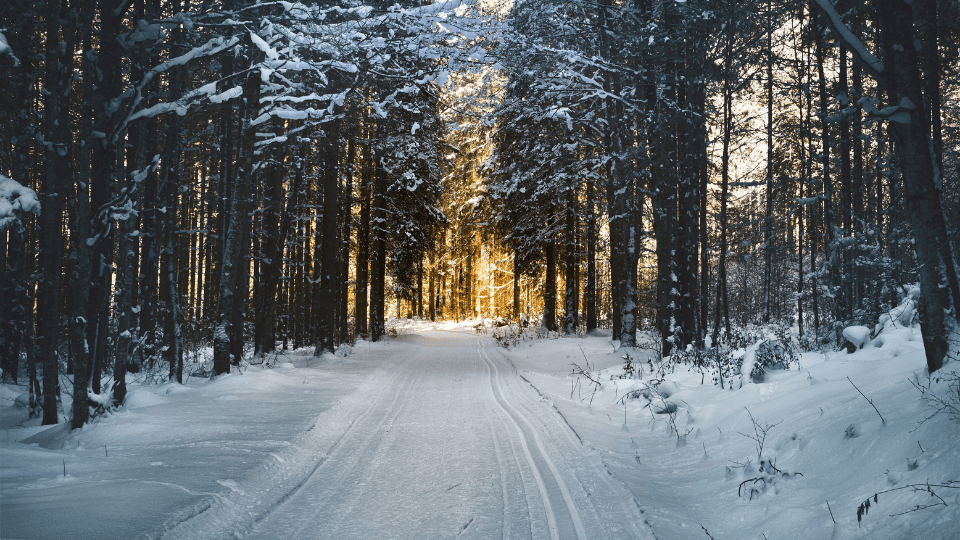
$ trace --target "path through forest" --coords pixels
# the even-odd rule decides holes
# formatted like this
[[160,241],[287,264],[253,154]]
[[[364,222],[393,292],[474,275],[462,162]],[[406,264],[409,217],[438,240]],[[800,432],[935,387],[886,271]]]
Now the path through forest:
[[[19,387],[0,384],[0,538],[283,539],[607,539],[788,538],[955,539],[960,522],[958,425],[947,415],[932,416],[914,387],[926,374],[919,326],[888,329],[862,351],[806,352],[791,369],[770,371],[761,383],[736,375],[724,389],[704,381],[705,373],[680,365],[643,362],[642,350],[631,351],[644,372],[625,376],[622,350],[601,333],[573,338],[519,336],[503,348],[471,324],[392,321],[392,338],[376,343],[363,341],[316,359],[311,348],[289,351],[215,378],[202,376],[210,361],[195,363],[185,384],[157,383],[142,375],[128,374],[131,391],[122,407],[72,432],[67,422],[51,428],[27,417]],[[758,449],[750,436],[755,425],[768,426],[762,458],[776,461],[778,476],[758,477]],[[860,522],[856,506],[879,491],[881,508]],[[954,380],[946,376],[926,390],[948,400]],[[929,495],[912,490],[931,481],[942,504],[929,504]],[[762,480],[765,485],[745,494],[742,487]],[[591,379],[576,375],[574,364],[587,368]],[[873,401],[868,404],[850,382]]]
[[358,538],[509,538],[560,539],[653,538],[634,499],[597,461],[586,457],[585,449],[557,411],[523,380],[489,338],[461,332],[428,331],[404,338],[375,376],[377,390],[356,401],[349,411],[350,425],[330,447],[313,447],[316,463],[307,477],[278,482],[272,489],[281,495],[265,505],[259,493],[247,491],[217,504],[231,508],[253,508],[233,521],[219,507],[200,513],[167,533],[170,538],[230,536],[237,532],[251,538],[276,539],[323,538],[339,539]]

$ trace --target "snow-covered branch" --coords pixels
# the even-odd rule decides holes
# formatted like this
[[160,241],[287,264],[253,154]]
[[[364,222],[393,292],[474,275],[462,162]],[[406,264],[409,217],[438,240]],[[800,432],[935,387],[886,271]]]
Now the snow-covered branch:
[[22,185],[10,178],[0,174],[0,232],[5,230],[19,222],[18,213],[24,213],[40,214],[40,205],[35,192],[31,189]]
[[829,0],[811,0],[811,4],[823,15],[826,21],[837,36],[851,52],[854,57],[871,76],[879,81],[884,75],[884,67],[883,62],[871,53],[860,39],[852,33],[843,21],[841,17]]

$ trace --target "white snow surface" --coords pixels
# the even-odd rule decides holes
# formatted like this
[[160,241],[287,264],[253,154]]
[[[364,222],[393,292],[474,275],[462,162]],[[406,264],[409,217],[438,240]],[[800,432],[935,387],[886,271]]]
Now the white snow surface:
[[[18,538],[164,538],[363,539],[367,538],[676,539],[742,539],[918,538],[951,540],[960,536],[960,489],[934,489],[945,504],[909,511],[932,502],[929,493],[905,489],[881,494],[858,528],[857,507],[872,494],[913,484],[960,481],[960,423],[942,414],[918,425],[930,412],[908,380],[928,384],[918,327],[898,328],[896,349],[876,345],[854,352],[804,353],[800,369],[770,372],[763,382],[731,391],[701,383],[701,374],[682,367],[664,378],[651,402],[639,395],[652,379],[644,350],[617,350],[603,330],[582,338],[528,339],[507,350],[497,345],[492,328],[412,321],[394,324],[399,337],[376,343],[364,342],[317,360],[309,349],[279,355],[269,366],[246,366],[242,373],[156,385],[132,378],[125,406],[79,430],[41,427],[23,408],[23,387],[0,384],[0,536]],[[760,475],[748,412],[770,428],[762,456],[782,471],[803,473],[779,480],[750,498],[736,493],[741,482]],[[572,364],[587,362],[601,386],[597,389],[571,375]],[[641,378],[619,379],[625,352],[644,368]],[[687,436],[678,440],[667,414],[656,414],[672,403],[675,424]],[[847,380],[847,376],[878,406],[885,423]],[[931,381],[931,391],[946,395],[946,382]],[[620,400],[634,389],[638,398]]]

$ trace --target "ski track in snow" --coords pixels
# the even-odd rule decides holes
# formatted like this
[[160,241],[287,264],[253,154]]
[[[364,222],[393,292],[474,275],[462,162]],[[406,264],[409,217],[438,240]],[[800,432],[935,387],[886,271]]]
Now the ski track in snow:
[[294,464],[251,476],[232,492],[168,528],[162,538],[352,539],[371,538],[420,539],[510,538],[551,539],[655,538],[631,494],[621,485],[616,485],[598,457],[585,448],[555,408],[521,377],[504,355],[489,347],[490,338],[459,332],[426,332],[403,338],[394,355],[380,370],[371,385],[363,385],[341,410],[324,413],[318,421],[328,431],[340,429],[339,437],[307,434],[281,458]]

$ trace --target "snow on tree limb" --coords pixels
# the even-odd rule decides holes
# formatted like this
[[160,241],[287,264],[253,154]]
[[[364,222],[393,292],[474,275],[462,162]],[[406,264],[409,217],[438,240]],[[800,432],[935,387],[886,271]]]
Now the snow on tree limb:
[[854,57],[871,76],[878,80],[882,79],[884,72],[884,66],[882,61],[868,51],[864,43],[851,32],[829,0],[811,0],[812,5],[822,14],[831,28],[851,52]]
[[15,56],[5,37],[1,31],[0,34],[0,57],[7,56],[11,58],[14,67],[18,67],[20,63],[19,59]]
[[142,89],[147,86],[154,77],[175,67],[184,65],[195,59],[214,55],[232,47],[241,41],[236,36],[226,40],[222,37],[216,37],[178,57],[172,58],[156,66],[145,73],[142,80],[138,83],[130,96],[128,108],[129,112],[122,122],[118,122],[115,134],[121,132],[124,127],[139,118],[150,117],[169,112],[175,111],[182,116],[191,104],[183,100],[167,103],[160,103],[145,109],[135,110],[142,100]]
[[40,211],[40,204],[34,191],[12,179],[0,174],[0,231],[3,231],[19,222],[18,212],[27,212],[39,215]]

